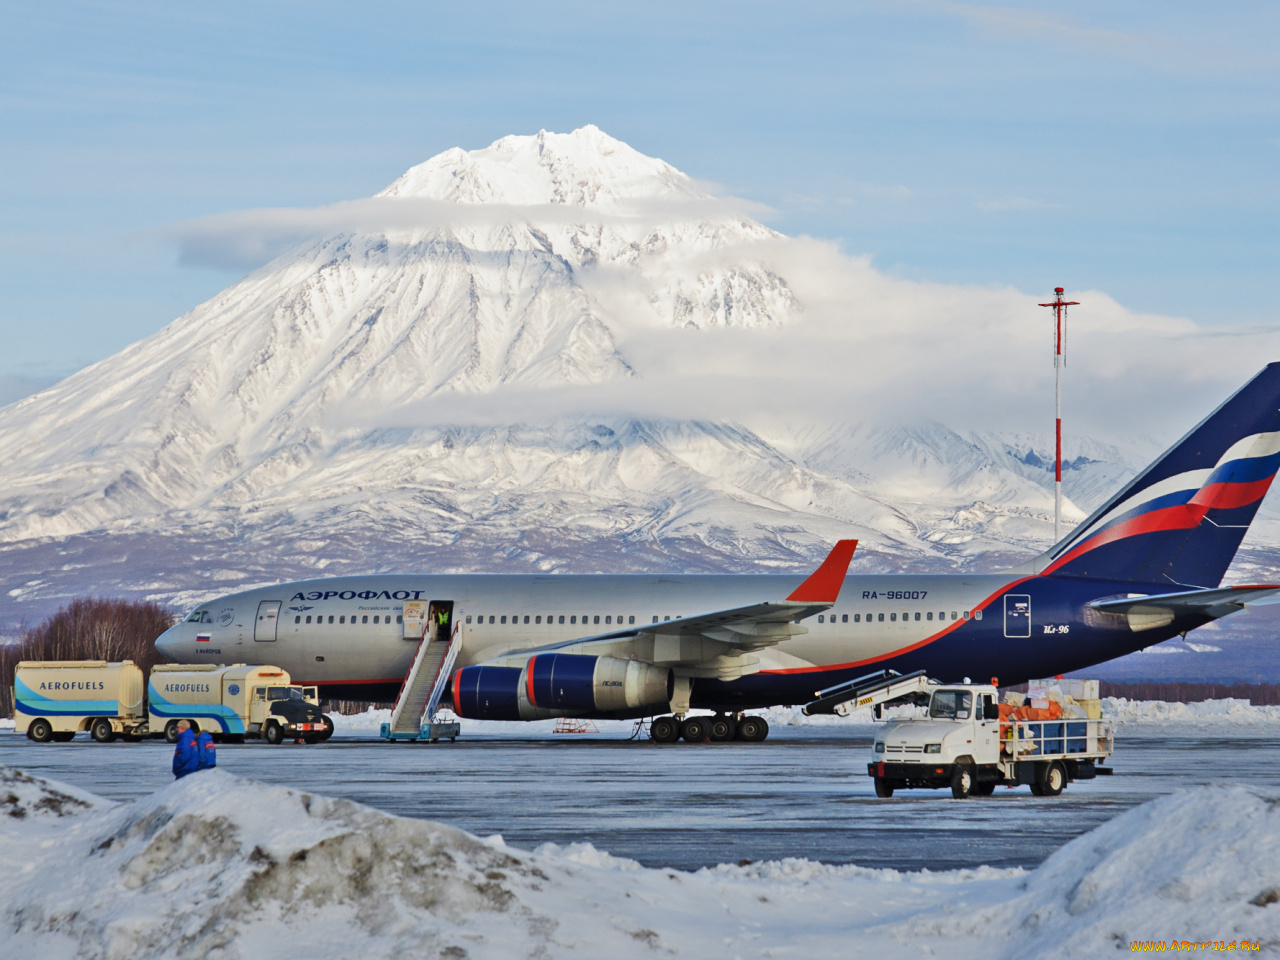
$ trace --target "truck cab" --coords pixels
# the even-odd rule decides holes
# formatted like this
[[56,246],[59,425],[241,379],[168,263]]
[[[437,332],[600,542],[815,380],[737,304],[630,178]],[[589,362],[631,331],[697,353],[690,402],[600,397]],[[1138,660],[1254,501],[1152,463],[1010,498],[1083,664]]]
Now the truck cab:
[[325,721],[319,703],[317,688],[282,684],[254,686],[249,708],[249,730],[261,733],[266,739],[276,741],[287,736],[304,735],[312,736],[314,731],[325,731]]
[[887,782],[892,796],[892,787],[936,787],[950,785],[958,767],[970,784],[964,794],[990,795],[999,779],[998,766],[1000,759],[1000,723],[997,689],[990,685],[945,685],[932,689],[924,717],[890,721],[874,741],[874,761],[886,771],[879,777]]

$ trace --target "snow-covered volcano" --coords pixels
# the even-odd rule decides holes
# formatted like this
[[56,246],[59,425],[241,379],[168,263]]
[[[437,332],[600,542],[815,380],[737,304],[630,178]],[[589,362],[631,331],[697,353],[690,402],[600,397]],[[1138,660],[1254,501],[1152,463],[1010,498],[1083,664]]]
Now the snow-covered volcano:
[[[688,381],[723,357],[688,355],[723,341],[689,340],[690,331],[772,349],[780,333],[804,325],[807,307],[786,274],[791,241],[701,188],[685,174],[587,126],[572,133],[503,138],[482,151],[449,150],[411,169],[376,197],[332,208],[330,226],[141,342],[0,413],[0,558],[19,601],[95,589],[144,589],[159,597],[329,569],[626,569],[804,566],[839,535],[861,538],[860,569],[945,568],[1020,559],[1046,546],[1052,526],[1049,474],[1035,440],[961,433],[935,423],[904,428],[847,417],[784,426],[677,409],[645,416],[600,398],[675,370]],[[1142,463],[1107,446],[1078,448],[1067,491],[1089,507]],[[873,330],[880,321],[865,304],[855,322]],[[128,560],[103,573],[102,557]]]

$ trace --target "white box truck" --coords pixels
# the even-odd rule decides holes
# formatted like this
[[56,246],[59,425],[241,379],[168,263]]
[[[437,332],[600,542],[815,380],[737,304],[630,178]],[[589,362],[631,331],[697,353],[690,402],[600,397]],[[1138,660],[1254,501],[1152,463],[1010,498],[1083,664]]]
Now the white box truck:
[[898,788],[950,788],[955,799],[990,795],[998,785],[1028,785],[1035,796],[1058,796],[1069,782],[1112,773],[1104,763],[1113,751],[1113,724],[1104,720],[1060,716],[1050,719],[1001,718],[997,688],[991,685],[945,684],[931,689],[925,717],[892,720],[876,735],[868,774],[874,778],[876,796],[891,797]]
[[186,719],[196,731],[207,730],[216,738],[236,742],[248,737],[260,737],[273,744],[288,739],[304,739],[312,743],[328,739],[333,730],[332,720],[321,713],[316,688],[291,685],[289,674],[278,666],[260,665],[165,664],[153,668],[147,688],[151,733],[164,735],[170,743],[177,739],[177,722]]
[[38,742],[69,741],[80,731],[87,731],[95,741],[107,743],[121,736],[133,743],[147,734],[147,715],[143,695],[143,672],[131,660],[113,664],[103,661],[22,661],[17,664],[14,677],[15,730]]
[[[1108,721],[1083,717],[1055,715],[1053,710],[1031,709],[1025,718],[1010,709],[1002,716],[995,679],[989,684],[939,684],[922,670],[904,676],[888,669],[815,692],[816,699],[804,706],[803,713],[848,715],[869,706],[879,719],[883,705],[909,703],[926,706],[925,716],[891,720],[875,737],[868,773],[874,780],[876,796],[891,797],[898,788],[950,788],[955,798],[990,795],[998,785],[1028,785],[1035,796],[1057,796],[1071,780],[1090,779],[1113,772],[1105,763],[1113,750],[1113,725]],[[1097,687],[1082,687],[1080,692],[1093,692]]]

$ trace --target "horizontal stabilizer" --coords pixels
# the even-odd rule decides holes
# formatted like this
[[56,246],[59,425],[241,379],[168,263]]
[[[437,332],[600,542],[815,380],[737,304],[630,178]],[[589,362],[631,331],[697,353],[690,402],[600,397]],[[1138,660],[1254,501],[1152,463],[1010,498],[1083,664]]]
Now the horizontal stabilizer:
[[1145,596],[1139,595],[1095,601],[1088,605],[1097,612],[1127,616],[1133,630],[1148,629],[1169,624],[1176,616],[1190,614],[1216,618],[1240,611],[1245,605],[1280,593],[1280,585],[1262,584],[1210,589],[1203,589]]

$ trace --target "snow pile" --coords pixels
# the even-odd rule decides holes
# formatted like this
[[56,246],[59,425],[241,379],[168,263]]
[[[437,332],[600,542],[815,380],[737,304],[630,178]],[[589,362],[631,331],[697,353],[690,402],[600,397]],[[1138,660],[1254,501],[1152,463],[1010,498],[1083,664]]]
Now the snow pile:
[[939,922],[916,920],[909,927],[913,933],[933,932],[960,936],[991,936],[1006,956],[1096,956],[1129,950],[1134,941],[1252,942],[1275,952],[1280,946],[1280,796],[1266,796],[1241,787],[1204,787],[1173,794],[1129,811],[1063,847],[1018,885],[1021,891],[1000,904]]
[[1252,705],[1248,700],[1231,698],[1188,703],[1132,700],[1125,698],[1103,698],[1102,711],[1104,717],[1117,720],[1124,724],[1144,725],[1207,726],[1229,725],[1234,726],[1280,724],[1280,706]]
[[357,804],[249,782],[218,771],[195,775],[131,803],[113,804],[0,767],[0,889],[0,935],[14,956],[119,958],[232,956],[493,957],[808,956],[846,953],[852,942],[866,955],[896,957],[935,953],[957,958],[1094,956],[1123,949],[1134,939],[1249,940],[1276,947],[1280,938],[1280,801],[1237,787],[1188,790],[1130,811],[1069,844],[1033,872],[977,867],[963,871],[910,873],[794,860],[721,866],[692,873],[646,868],[582,844],[522,852],[438,823],[393,817]]
[[15,720],[11,718],[0,718],[0,731],[7,730],[15,730]]

